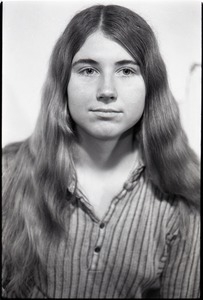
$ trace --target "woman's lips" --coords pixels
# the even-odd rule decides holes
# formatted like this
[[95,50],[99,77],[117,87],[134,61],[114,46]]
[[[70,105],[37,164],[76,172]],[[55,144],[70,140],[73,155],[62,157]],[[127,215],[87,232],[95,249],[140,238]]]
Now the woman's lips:
[[93,108],[95,109],[90,109],[90,111],[97,112],[112,113],[121,113],[122,111],[117,109],[109,108]]
[[109,108],[97,108],[89,110],[97,116],[103,118],[112,118],[117,116],[123,112],[120,110],[113,109]]

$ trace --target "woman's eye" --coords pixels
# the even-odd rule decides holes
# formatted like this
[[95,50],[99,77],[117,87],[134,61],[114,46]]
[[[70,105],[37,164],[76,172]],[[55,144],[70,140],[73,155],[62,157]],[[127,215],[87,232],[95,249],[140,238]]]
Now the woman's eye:
[[96,70],[95,70],[92,68],[87,68],[83,69],[79,72],[81,75],[90,76],[95,75],[97,73]]
[[137,72],[136,71],[129,68],[124,68],[122,69],[118,72],[122,74],[120,75],[128,76],[133,75]]

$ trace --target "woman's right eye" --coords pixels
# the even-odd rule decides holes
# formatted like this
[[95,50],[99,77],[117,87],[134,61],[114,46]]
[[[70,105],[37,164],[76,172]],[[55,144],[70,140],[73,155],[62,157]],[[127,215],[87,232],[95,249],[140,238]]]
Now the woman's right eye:
[[83,68],[83,69],[79,71],[79,74],[86,76],[92,76],[98,74],[98,72],[94,69],[89,67],[87,68]]

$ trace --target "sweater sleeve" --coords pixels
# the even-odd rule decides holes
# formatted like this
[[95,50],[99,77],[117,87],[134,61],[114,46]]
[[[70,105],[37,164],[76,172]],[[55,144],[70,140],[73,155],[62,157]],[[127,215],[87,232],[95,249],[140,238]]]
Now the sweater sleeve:
[[168,251],[167,260],[161,278],[161,285],[160,298],[199,298],[200,296],[199,292],[200,284],[200,217],[198,212],[191,212],[187,215],[186,224],[186,229],[184,235],[179,228],[179,230],[176,235],[172,237],[168,244]]

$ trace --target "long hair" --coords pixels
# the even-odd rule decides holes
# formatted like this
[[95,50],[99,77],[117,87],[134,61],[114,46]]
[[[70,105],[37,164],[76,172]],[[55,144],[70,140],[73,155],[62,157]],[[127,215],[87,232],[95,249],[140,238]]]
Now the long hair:
[[50,241],[57,241],[63,237],[64,227],[64,209],[75,195],[67,197],[67,186],[74,180],[77,186],[76,174],[74,166],[73,155],[76,139],[73,122],[69,113],[67,89],[70,76],[72,59],[84,43],[88,36],[99,29],[106,35],[124,47],[139,64],[146,87],[146,102],[144,112],[139,124],[138,136],[147,173],[152,183],[164,192],[181,197],[192,206],[199,207],[199,163],[196,156],[188,144],[187,138],[181,126],[178,107],[171,93],[168,85],[166,69],[160,54],[156,39],[152,30],[145,20],[135,13],[128,9],[117,5],[96,5],[79,12],[70,22],[58,40],[53,50],[42,97],[41,108],[35,129],[32,135],[20,144],[5,147],[5,155],[15,153],[14,157],[6,174],[3,189],[3,214],[4,222],[3,241],[4,261],[6,273],[5,277],[8,282],[8,289],[13,290],[20,296],[26,288],[35,263],[40,263],[43,267],[46,248]]

